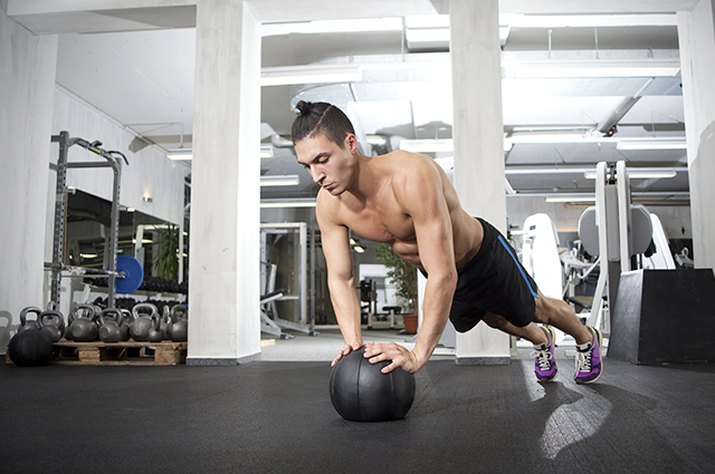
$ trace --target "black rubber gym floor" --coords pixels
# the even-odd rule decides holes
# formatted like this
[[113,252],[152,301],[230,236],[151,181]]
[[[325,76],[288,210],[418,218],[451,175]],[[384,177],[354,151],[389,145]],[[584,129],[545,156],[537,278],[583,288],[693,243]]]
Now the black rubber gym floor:
[[606,360],[607,371],[598,384],[577,387],[571,380],[572,360],[559,359],[561,372],[554,383],[538,384],[533,378],[530,360],[516,360],[509,366],[458,366],[450,361],[431,361],[417,376],[417,393],[414,405],[405,420],[383,423],[346,422],[333,410],[328,393],[329,365],[323,363],[257,362],[236,367],[77,367],[55,366],[28,368],[0,365],[2,403],[0,455],[0,472],[241,472],[418,472],[422,473],[601,472],[713,472],[715,468],[715,365],[648,367]]

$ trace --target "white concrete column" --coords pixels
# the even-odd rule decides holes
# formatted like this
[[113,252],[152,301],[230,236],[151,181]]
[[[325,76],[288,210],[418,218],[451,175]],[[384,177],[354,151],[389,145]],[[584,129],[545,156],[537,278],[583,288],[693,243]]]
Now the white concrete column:
[[[483,217],[504,233],[506,227],[506,203],[504,179],[503,126],[501,84],[501,53],[499,35],[499,0],[450,0],[451,53],[454,119],[453,127],[455,171],[455,183],[463,207],[473,215]],[[474,330],[457,336],[456,349],[458,363],[500,364],[510,362],[509,336],[480,323]]]
[[57,36],[34,36],[7,16],[0,7],[0,108],[0,194],[0,260],[2,267],[0,274],[0,353],[4,353],[9,339],[9,325],[18,325],[20,309],[30,305],[44,307],[47,302],[43,300],[43,269],[49,171],[50,141],[57,52]]
[[691,11],[678,12],[678,29],[681,63],[683,95],[687,144],[694,258],[696,268],[715,268],[715,218],[712,213],[715,202],[715,187],[712,183],[715,178],[715,95],[712,90],[715,82],[715,0],[700,0]]
[[187,364],[196,365],[233,364],[255,357],[260,351],[259,281],[260,185],[260,81],[261,41],[258,22],[249,4],[240,0],[199,0],[197,6],[195,96],[194,113],[189,278],[189,339]]

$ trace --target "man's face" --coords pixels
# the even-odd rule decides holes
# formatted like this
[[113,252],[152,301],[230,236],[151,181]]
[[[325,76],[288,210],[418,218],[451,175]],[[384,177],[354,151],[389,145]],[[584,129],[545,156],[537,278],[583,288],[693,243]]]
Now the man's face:
[[346,138],[342,148],[323,134],[319,133],[305,137],[294,145],[298,161],[310,174],[314,182],[320,185],[325,190],[334,196],[342,193],[350,186],[354,174],[355,154],[354,135],[349,134]]

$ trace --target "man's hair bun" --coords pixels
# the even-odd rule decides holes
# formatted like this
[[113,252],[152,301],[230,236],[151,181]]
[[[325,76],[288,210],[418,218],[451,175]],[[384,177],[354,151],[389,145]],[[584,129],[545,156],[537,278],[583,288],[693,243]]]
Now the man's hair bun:
[[310,102],[308,102],[301,100],[296,104],[296,108],[299,114],[299,115],[303,116],[307,115],[311,112],[313,104]]

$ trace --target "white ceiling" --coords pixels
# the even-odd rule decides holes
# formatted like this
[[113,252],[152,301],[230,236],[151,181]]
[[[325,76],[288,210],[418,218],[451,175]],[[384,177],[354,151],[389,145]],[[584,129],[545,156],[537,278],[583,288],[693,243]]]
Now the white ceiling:
[[[620,137],[684,137],[684,117],[679,73],[652,79],[646,66],[679,66],[675,15],[658,13],[689,2],[665,2],[655,11],[652,2],[609,2],[604,10],[622,11],[620,4],[643,4],[642,14],[558,16],[502,14],[503,70],[503,115],[507,138],[514,136],[512,147],[505,154],[509,182],[519,193],[593,192],[593,181],[585,180],[582,169],[601,161],[627,160],[631,166],[686,167],[685,150],[655,151],[618,151],[616,144]],[[427,50],[406,42],[403,29],[390,29],[389,24],[403,24],[404,3],[419,4],[433,24],[444,24],[445,2],[382,2],[376,2],[386,18],[386,31],[349,31],[350,23],[315,24],[323,33],[281,33],[287,26],[267,24],[262,46],[263,67],[349,63],[363,65],[363,80],[348,83],[263,87],[261,118],[265,129],[274,131],[275,158],[261,160],[264,174],[302,174],[289,148],[283,147],[294,116],[290,109],[298,99],[325,100],[344,106],[365,136],[379,136],[394,146],[402,138],[450,138],[452,117],[449,55],[445,44],[435,43]],[[194,7],[179,5],[169,9],[150,9],[154,30],[60,35],[56,83],[167,150],[182,141],[190,147],[192,122],[195,32],[190,22]],[[634,182],[634,192],[652,192],[659,200],[671,193],[670,201],[681,201],[688,188],[687,173],[679,172],[675,178]],[[264,192],[271,197],[308,197],[316,192],[305,175],[301,186]],[[36,16],[19,14],[15,17],[40,32],[72,30],[71,26],[39,20]],[[148,18],[133,10],[101,15],[120,20],[125,29]],[[610,117],[616,117],[618,132],[612,137],[602,138],[595,128]],[[535,2],[501,2],[511,12],[533,12]],[[605,72],[604,63],[641,67],[624,78],[621,72]],[[262,2],[264,18],[280,18],[275,1]],[[576,2],[540,2],[568,13]],[[619,105],[635,94],[641,94],[626,113],[618,113]],[[515,168],[560,168],[553,173],[525,173]],[[563,140],[564,133],[580,136],[583,140]],[[569,166],[580,167],[576,173],[563,172]],[[177,18],[166,19],[170,9]],[[533,140],[535,130],[542,135]]]

